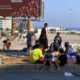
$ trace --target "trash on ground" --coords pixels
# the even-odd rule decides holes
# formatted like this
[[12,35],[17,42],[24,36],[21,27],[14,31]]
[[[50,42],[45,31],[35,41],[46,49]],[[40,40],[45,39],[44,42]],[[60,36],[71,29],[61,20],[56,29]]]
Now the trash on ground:
[[66,72],[65,71],[64,76],[67,76],[70,77],[74,75],[70,72]]

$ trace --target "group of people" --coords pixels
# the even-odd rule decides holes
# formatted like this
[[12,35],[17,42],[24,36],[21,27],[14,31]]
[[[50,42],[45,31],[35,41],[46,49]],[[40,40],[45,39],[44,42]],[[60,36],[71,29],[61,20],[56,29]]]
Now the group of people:
[[[70,46],[69,42],[65,42],[64,46],[65,48],[65,50],[62,46],[62,37],[61,37],[59,32],[57,32],[57,34],[54,38],[52,43],[51,43],[49,47],[48,45],[48,40],[46,32],[46,29],[48,25],[49,24],[45,23],[43,28],[41,32],[41,34],[38,40],[34,40],[34,36],[36,32],[37,34],[38,30],[36,28],[35,30],[28,33],[26,37],[27,39],[27,43],[26,41],[28,49],[29,61],[32,63],[41,63],[43,64],[41,70],[41,72],[44,71],[45,65],[49,65],[51,67],[52,71],[53,72],[54,72],[53,63],[56,65],[58,71],[59,69],[60,71],[60,66],[64,66],[67,62],[69,64],[73,64],[77,63],[80,64],[80,47],[77,48],[77,52],[75,52],[71,45]],[[7,39],[3,41],[3,50],[7,49],[8,50],[10,49],[11,43],[9,39]]]
[[53,65],[52,63],[56,63],[54,64],[56,65],[58,70],[60,70],[60,66],[64,66],[66,63],[71,64],[73,64],[77,62],[78,63],[80,63],[79,60],[80,62],[80,48],[78,48],[78,52],[76,53],[75,54],[74,50],[69,43],[70,42],[65,42],[64,47],[65,45],[65,50],[63,49],[61,45],[62,45],[62,39],[59,32],[58,32],[50,46],[49,48],[48,44],[48,40],[46,32],[46,29],[48,25],[49,24],[45,23],[43,28],[41,32],[41,34],[39,38],[35,43],[34,40],[34,34],[38,32],[38,31],[36,28],[35,30],[28,33],[27,38],[27,43],[28,51],[29,55],[28,53],[29,57],[29,61],[33,63],[43,63],[42,67],[41,72],[43,71],[46,64],[50,65],[52,69],[53,73],[54,72]]
[[[44,50],[48,48],[48,42],[46,32],[46,27],[49,25],[46,23],[45,22],[44,27],[41,32],[41,34],[38,41],[39,41],[39,44],[44,46]],[[32,54],[31,53],[31,50],[34,45],[35,45],[34,38],[34,34],[38,32],[38,30],[36,29],[33,31],[29,32],[27,36],[26,35],[27,39],[27,47],[29,48],[28,52],[29,54],[28,55]]]

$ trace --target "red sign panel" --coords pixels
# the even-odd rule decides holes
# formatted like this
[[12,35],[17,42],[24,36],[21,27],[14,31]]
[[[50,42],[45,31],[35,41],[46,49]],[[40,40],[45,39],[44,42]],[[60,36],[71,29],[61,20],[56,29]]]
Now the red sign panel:
[[27,17],[25,16],[30,17],[39,17],[39,0],[0,0],[0,16],[8,16],[21,17]]

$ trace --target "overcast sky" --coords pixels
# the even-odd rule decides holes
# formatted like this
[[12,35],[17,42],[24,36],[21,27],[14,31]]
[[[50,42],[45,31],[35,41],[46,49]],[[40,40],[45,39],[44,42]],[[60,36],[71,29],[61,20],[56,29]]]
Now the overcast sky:
[[[80,27],[80,0],[43,0],[45,3],[44,15],[44,19],[41,19],[41,22],[34,23],[36,24],[34,26],[38,27],[36,26],[41,26],[44,25],[42,24],[46,22],[50,25],[48,26],[56,26],[67,27],[71,26],[69,27]],[[71,12],[71,19],[70,21],[70,10],[68,9],[72,9]],[[71,23],[70,24],[72,25],[69,25],[69,23],[71,20]]]

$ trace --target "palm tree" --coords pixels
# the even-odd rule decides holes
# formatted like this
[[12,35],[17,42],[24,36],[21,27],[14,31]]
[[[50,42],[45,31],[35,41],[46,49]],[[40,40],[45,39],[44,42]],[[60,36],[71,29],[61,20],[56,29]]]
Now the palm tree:
[[0,28],[1,34],[2,37],[3,28]]
[[10,31],[10,29],[8,28],[6,28],[6,31]]
[[3,29],[4,28],[0,28],[1,34],[3,30]]

